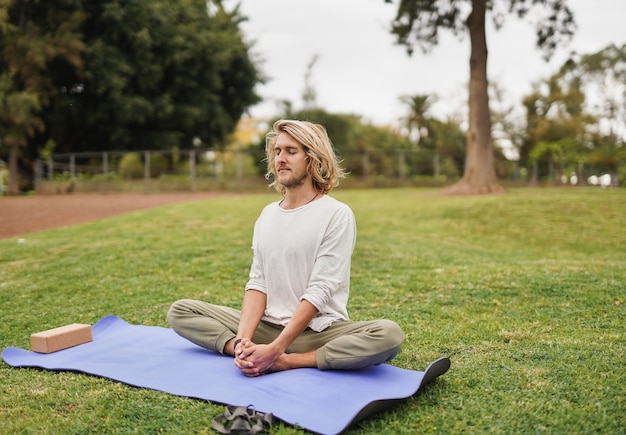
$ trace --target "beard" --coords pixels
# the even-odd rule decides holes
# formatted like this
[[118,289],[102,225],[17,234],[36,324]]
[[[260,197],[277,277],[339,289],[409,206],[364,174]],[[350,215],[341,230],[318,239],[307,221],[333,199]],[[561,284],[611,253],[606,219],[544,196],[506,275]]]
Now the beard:
[[305,184],[305,182],[308,178],[308,174],[304,171],[296,173],[289,171],[286,177],[278,177],[278,182],[288,189],[293,188],[299,187]]

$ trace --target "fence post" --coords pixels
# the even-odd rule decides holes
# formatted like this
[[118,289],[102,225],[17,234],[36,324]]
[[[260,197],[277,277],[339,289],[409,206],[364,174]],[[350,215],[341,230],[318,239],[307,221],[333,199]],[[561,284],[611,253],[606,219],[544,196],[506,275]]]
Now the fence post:
[[400,150],[399,153],[399,175],[400,181],[405,181],[406,177],[406,163],[405,154],[404,150]]
[[363,172],[363,176],[364,180],[368,180],[369,176],[370,167],[369,162],[369,153],[366,151],[364,151],[362,156]]
[[108,152],[103,152],[102,161],[103,169],[102,167],[103,173],[103,180],[104,192],[108,192],[109,184],[109,178],[108,174],[109,170],[109,161]]
[[554,169],[554,163],[552,158],[549,158],[548,163],[548,183],[549,183],[553,181]]
[[146,193],[150,193],[150,177],[151,173],[150,168],[150,152],[145,150],[144,155],[144,171],[145,191]]
[[579,182],[580,185],[587,185],[587,179],[584,172],[584,164],[580,162],[578,164],[578,177],[580,181]]
[[75,156],[76,155],[72,154],[70,156],[70,180],[73,182],[75,179]]
[[195,150],[191,150],[189,153],[189,163],[190,177],[192,180],[196,178],[196,154]]
[[435,151],[433,158],[433,168],[434,176],[435,180],[438,180],[440,175],[440,160],[439,153]]
[[237,149],[236,152],[236,180],[237,188],[241,188],[242,181],[243,175],[243,154],[241,149]]
[[[34,181],[35,191],[37,191],[42,178],[43,172],[42,160],[38,159],[35,161],[34,172]],[[2,184],[1,180],[0,184]]]
[[196,161],[196,151],[197,150],[193,149],[189,151],[189,176],[190,174],[189,181],[190,189],[195,192],[196,190],[196,178],[197,174]]
[[107,152],[103,152],[103,159],[102,157],[103,165],[103,174],[105,179],[107,179],[107,175],[109,171],[108,166],[109,161],[108,160],[108,154]]

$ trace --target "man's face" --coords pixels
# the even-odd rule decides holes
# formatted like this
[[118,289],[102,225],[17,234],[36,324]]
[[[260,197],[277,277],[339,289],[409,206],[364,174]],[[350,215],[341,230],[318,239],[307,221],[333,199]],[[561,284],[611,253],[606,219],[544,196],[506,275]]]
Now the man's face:
[[283,132],[278,135],[274,148],[275,155],[274,159],[277,181],[288,189],[303,185],[311,178],[306,169],[306,154],[302,145],[288,134]]

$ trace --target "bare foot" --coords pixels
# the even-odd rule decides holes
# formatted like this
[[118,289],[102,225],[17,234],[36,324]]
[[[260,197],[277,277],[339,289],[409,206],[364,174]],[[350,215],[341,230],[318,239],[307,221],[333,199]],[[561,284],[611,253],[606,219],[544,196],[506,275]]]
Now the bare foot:
[[313,368],[317,367],[316,356],[316,351],[312,351],[305,353],[283,353],[274,363],[267,372],[275,372],[299,368]]
[[288,359],[288,354],[283,353],[274,363],[268,370],[267,373],[271,373],[288,370],[293,368],[289,366]]

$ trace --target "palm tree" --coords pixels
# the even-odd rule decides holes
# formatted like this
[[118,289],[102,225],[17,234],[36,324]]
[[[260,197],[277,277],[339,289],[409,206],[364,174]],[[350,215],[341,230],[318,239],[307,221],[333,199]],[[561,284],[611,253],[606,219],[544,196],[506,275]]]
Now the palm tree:
[[404,95],[399,98],[401,102],[408,106],[409,112],[404,121],[404,125],[407,130],[407,135],[416,149],[419,147],[420,143],[424,137],[428,137],[430,133],[430,119],[428,112],[434,103],[435,97],[428,95],[418,94],[416,95]]

